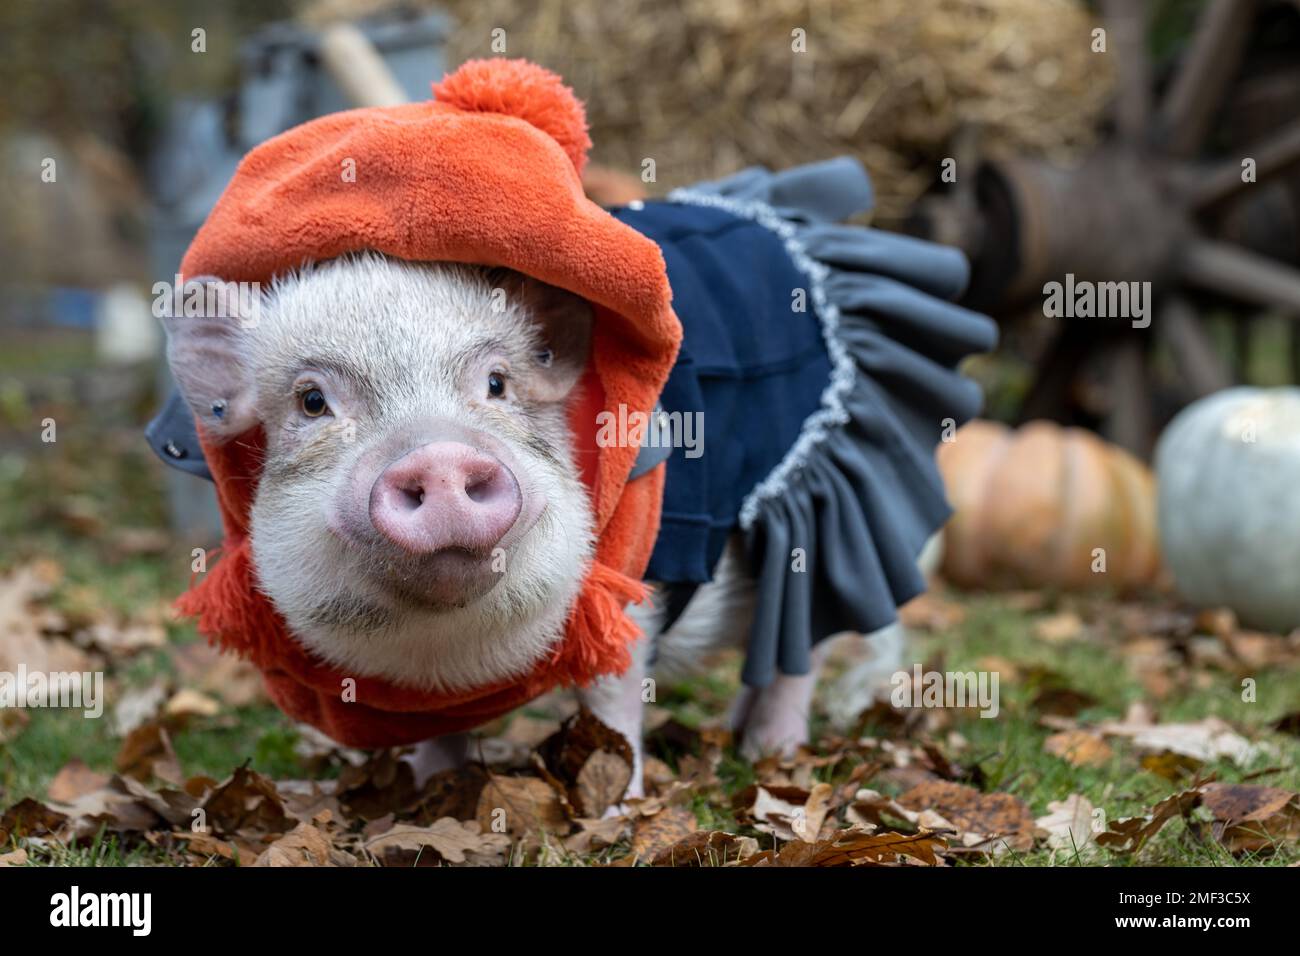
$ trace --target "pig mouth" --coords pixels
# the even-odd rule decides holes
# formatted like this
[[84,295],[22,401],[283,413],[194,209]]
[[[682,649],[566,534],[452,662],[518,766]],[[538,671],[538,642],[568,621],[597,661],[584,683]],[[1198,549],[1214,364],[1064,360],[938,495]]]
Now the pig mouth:
[[483,597],[499,583],[503,575],[493,569],[493,555],[459,548],[450,548],[431,554],[387,559],[372,577],[383,588],[405,605],[432,611],[445,611],[466,607]]

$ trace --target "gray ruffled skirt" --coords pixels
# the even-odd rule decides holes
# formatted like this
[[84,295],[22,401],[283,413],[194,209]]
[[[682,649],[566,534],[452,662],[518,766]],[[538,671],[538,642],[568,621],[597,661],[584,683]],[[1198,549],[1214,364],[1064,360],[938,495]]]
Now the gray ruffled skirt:
[[[991,319],[948,302],[962,293],[968,278],[968,263],[959,251],[912,238],[840,222],[871,207],[873,190],[858,162],[845,158],[775,173],[755,167],[719,181],[672,192],[671,202],[711,206],[756,222],[779,235],[796,266],[806,275],[831,363],[831,376],[817,410],[804,421],[798,438],[779,465],[744,498],[738,521],[759,596],[742,679],[751,686],[765,686],[778,674],[808,673],[814,643],[845,630],[871,632],[895,622],[897,607],[926,589],[916,561],[924,544],[950,514],[935,459],[936,445],[979,411],[983,399],[978,385],[957,371],[964,356],[993,349],[998,333]],[[790,558],[796,548],[807,556],[802,566]]]

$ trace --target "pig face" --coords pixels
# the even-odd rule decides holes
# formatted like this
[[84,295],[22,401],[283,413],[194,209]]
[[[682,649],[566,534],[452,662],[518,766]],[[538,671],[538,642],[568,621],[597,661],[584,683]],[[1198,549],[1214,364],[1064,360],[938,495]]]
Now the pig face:
[[166,317],[169,362],[182,392],[210,437],[227,441],[260,422],[266,435],[266,457],[252,510],[251,540],[260,585],[305,647],[348,672],[425,689],[459,690],[525,674],[558,640],[594,547],[590,509],[574,463],[564,407],[587,361],[592,316],[589,305],[573,295],[505,270],[436,263],[415,264],[365,253],[321,264],[279,279],[261,299],[255,323],[227,308],[207,317]]

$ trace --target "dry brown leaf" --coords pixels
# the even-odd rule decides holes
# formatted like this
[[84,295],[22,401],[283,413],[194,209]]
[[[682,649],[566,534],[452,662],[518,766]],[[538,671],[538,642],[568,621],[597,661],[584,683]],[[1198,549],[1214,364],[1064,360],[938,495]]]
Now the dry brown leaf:
[[57,802],[67,803],[108,784],[110,776],[92,771],[80,758],[74,758],[59,771],[51,782],[48,791],[49,798]]
[[649,816],[637,818],[633,825],[632,849],[631,858],[635,860],[653,860],[666,849],[683,841],[699,828],[694,813],[685,807],[668,806]]
[[134,688],[119,695],[112,717],[114,734],[125,738],[138,729],[154,721],[159,714],[168,697],[167,689],[162,682],[156,682],[147,687]]
[[1045,832],[1047,846],[1054,851],[1063,851],[1071,857],[1077,856],[1085,861],[1096,854],[1094,821],[1095,817],[1095,807],[1087,798],[1079,794],[1072,794],[1063,801],[1048,802],[1048,813],[1035,821],[1036,825]]
[[397,824],[385,832],[368,839],[362,847],[373,856],[389,865],[410,865],[430,851],[435,855],[435,859],[455,864],[473,862],[475,854],[498,858],[511,842],[505,834],[481,831],[475,820],[462,822],[448,817],[435,821],[431,826],[425,827]]
[[758,841],[751,837],[745,837],[719,830],[707,831],[697,830],[670,846],[663,849],[653,858],[652,865],[659,867],[698,867],[727,865],[743,861],[759,852]]
[[25,866],[28,861],[28,855],[26,849],[20,848],[11,852],[0,854],[0,868],[5,867],[12,867]]
[[89,838],[102,829],[120,833],[145,832],[156,828],[163,822],[162,816],[133,790],[129,779],[114,775],[104,787],[81,795],[66,803],[56,803],[53,808],[66,815],[66,829],[60,832],[76,839]]
[[534,776],[506,776],[490,774],[480,794],[475,818],[484,832],[495,833],[505,832],[515,837],[536,838],[540,831],[561,833],[570,829],[559,794],[545,781]]
[[60,568],[54,561],[38,561],[17,568],[0,578],[0,672],[16,673],[22,665],[29,671],[49,671],[50,644],[41,634],[40,615],[35,605],[48,596],[63,575]]
[[187,717],[191,716],[208,717],[216,716],[220,711],[220,704],[216,699],[191,688],[182,688],[173,695],[167,702],[164,708],[164,713],[170,717]]
[[933,591],[925,591],[898,609],[898,617],[904,627],[941,633],[949,631],[958,626],[966,619],[967,614],[966,607],[947,599]]
[[1201,803],[1202,786],[1198,784],[1188,789],[1172,795],[1161,801],[1146,815],[1111,822],[1107,831],[1096,836],[1097,845],[1120,852],[1136,852],[1169,821],[1179,815],[1185,815]]
[[574,787],[577,798],[576,806],[581,812],[596,816],[604,814],[606,810],[620,801],[626,792],[632,776],[632,768],[623,757],[604,750],[597,750],[591,754],[579,772]]
[[564,839],[565,848],[574,853],[587,853],[614,845],[630,833],[631,825],[629,818],[624,816],[612,816],[601,819],[578,819],[574,821],[580,829]]
[[327,810],[333,820],[340,821],[344,819],[344,814],[336,795],[336,782],[332,780],[290,780],[274,782],[276,789],[282,800],[285,813],[299,822],[308,822]]
[[1254,670],[1285,664],[1291,660],[1293,655],[1282,638],[1276,635],[1250,631],[1237,631],[1225,639],[1234,657],[1247,668]]
[[1203,789],[1201,804],[1213,814],[1212,836],[1232,853],[1271,851],[1282,843],[1291,843],[1300,838],[1300,795],[1286,789],[1239,784],[1209,783]]
[[292,828],[293,822],[286,812],[281,798],[274,783],[260,774],[246,767],[239,767],[231,777],[218,785],[207,794],[201,804],[207,818],[208,828],[218,833],[231,834],[246,831],[259,835],[281,834]]
[[138,780],[147,781],[153,777],[178,786],[182,784],[185,779],[166,728],[159,723],[150,723],[131,731],[122,745],[115,759],[115,766],[120,773]]
[[1044,751],[1058,757],[1077,767],[1097,767],[1106,765],[1113,756],[1113,751],[1100,736],[1083,730],[1070,730],[1051,735],[1044,740]]
[[900,796],[897,803],[913,810],[932,810],[955,826],[966,849],[999,852],[1005,849],[1026,850],[1032,847],[1034,838],[1034,821],[1027,807],[1018,797],[1007,793],[982,793],[971,787],[947,781],[937,780],[920,784]]
[[12,838],[34,835],[41,835],[57,831],[67,820],[67,814],[31,798],[25,798],[7,809],[0,818],[0,845],[6,845]]
[[1177,782],[1198,772],[1203,765],[1202,762],[1186,756],[1167,751],[1161,753],[1144,755],[1141,760],[1142,768],[1172,782]]
[[801,787],[770,784],[752,785],[733,796],[732,805],[741,819],[751,821],[757,830],[773,834],[782,840],[801,840],[807,842],[815,842],[832,804],[834,789],[828,784],[820,783],[807,790]]
[[1267,744],[1250,742],[1220,718],[1208,717],[1198,722],[1158,724],[1143,721],[1103,722],[1094,729],[1105,735],[1130,737],[1137,748],[1158,753],[1168,751],[1204,762],[1227,758],[1240,766],[1248,765],[1261,756],[1276,756],[1276,749]]
[[1228,637],[1238,629],[1237,615],[1228,607],[1204,609],[1197,613],[1194,624],[1196,631],[1220,637]]
[[217,698],[230,707],[246,707],[266,698],[261,674],[254,665],[232,655],[223,653],[213,646],[203,642],[197,642],[172,649],[172,659],[182,683]]
[[[422,802],[423,792],[415,786],[414,773],[410,764],[402,759],[398,750],[388,749],[374,753],[360,765],[345,765],[339,775],[336,795],[348,812],[366,821],[378,819],[390,813],[406,814]],[[426,789],[438,785],[439,780],[426,781]]]
[[81,647],[95,647],[111,658],[121,658],[130,656],[142,650],[161,648],[167,644],[167,633],[165,627],[155,622],[138,622],[116,623],[100,621],[77,633],[73,638]]
[[871,833],[853,828],[836,832],[831,838],[811,844],[800,842],[787,843],[778,853],[768,850],[753,855],[741,863],[748,866],[766,866],[825,867],[896,864],[907,858],[926,865],[936,866],[947,845],[943,839],[931,833],[906,834],[889,832]]
[[1038,619],[1034,625],[1034,633],[1037,638],[1051,644],[1061,644],[1079,639],[1083,635],[1084,625],[1082,619],[1078,614],[1072,611],[1065,611]]
[[633,757],[630,744],[622,734],[604,724],[593,714],[585,708],[563,722],[560,728],[537,748],[537,752],[547,771],[564,790],[575,815],[590,818],[600,817],[611,806],[621,801],[631,780]]
[[[334,847],[328,833],[313,822],[301,822],[291,831],[275,841],[256,860],[253,866],[266,867],[338,866],[353,863],[350,857]],[[328,818],[328,812],[321,817]]]

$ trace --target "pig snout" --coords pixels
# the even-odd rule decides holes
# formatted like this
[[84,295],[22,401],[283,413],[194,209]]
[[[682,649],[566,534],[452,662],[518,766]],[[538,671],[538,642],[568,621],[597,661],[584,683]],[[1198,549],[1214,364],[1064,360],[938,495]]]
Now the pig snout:
[[376,479],[369,495],[369,516],[376,533],[408,554],[424,556],[450,551],[482,556],[496,546],[518,520],[524,505],[520,485],[512,471],[496,456],[459,442],[438,441],[418,447],[387,466]]

